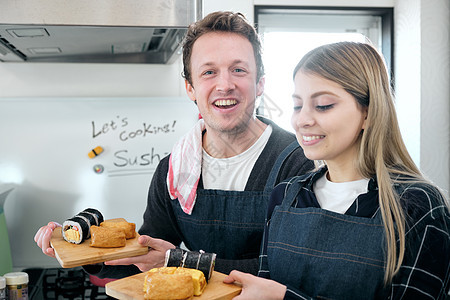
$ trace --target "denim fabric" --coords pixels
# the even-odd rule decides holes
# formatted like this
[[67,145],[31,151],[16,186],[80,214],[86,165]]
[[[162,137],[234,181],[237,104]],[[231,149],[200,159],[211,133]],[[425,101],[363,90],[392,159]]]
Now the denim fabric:
[[271,279],[278,281],[298,289],[314,298],[341,299],[371,299],[380,297],[383,291],[384,265],[384,231],[380,212],[373,218],[365,218],[335,213],[315,207],[298,208],[293,205],[298,194],[305,187],[303,182],[296,181],[290,186],[283,202],[280,206],[275,207],[270,223],[267,248],[268,265]]
[[299,146],[295,141],[282,152],[273,166],[265,187],[265,191],[231,191],[198,189],[196,202],[192,214],[188,215],[183,212],[176,201],[172,201],[172,206],[176,216],[178,225],[184,237],[190,237],[184,241],[189,250],[202,250],[215,253],[222,259],[245,259],[258,257],[260,248],[269,198],[278,176],[279,171],[285,159]]

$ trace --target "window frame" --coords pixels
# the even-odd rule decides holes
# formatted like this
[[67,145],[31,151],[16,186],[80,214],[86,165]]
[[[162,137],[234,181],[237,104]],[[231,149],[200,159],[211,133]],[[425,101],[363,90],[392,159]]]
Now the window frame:
[[386,62],[387,67],[390,73],[392,79],[394,74],[394,7],[348,7],[326,6],[291,6],[269,5],[254,5],[254,11],[255,27],[259,33],[259,15],[263,13],[279,13],[286,12],[293,13],[297,11],[303,14],[311,13],[311,14],[319,12],[322,14],[330,13],[343,15],[348,14],[371,15],[381,17],[381,33],[382,45],[381,50]]

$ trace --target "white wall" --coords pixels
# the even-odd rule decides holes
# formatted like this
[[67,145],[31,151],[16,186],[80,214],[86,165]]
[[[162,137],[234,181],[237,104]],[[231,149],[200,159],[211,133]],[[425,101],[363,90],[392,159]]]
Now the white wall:
[[435,0],[431,1],[421,0],[421,7],[421,82],[421,125],[420,158],[422,171],[440,186],[446,189],[448,197],[450,188],[450,158],[449,154],[450,146],[450,28],[450,0]]
[[448,198],[450,186],[450,161],[449,157],[450,141],[450,23],[450,0],[396,0],[395,5],[395,65],[397,103],[401,128],[411,154],[420,167],[423,173],[439,186],[444,189]]
[[66,63],[0,63],[0,97],[47,97],[51,96],[64,97],[119,97],[123,96],[132,97],[165,96],[173,97],[185,96],[184,84],[181,78],[181,58],[173,64],[169,65],[121,64],[88,64]]
[[397,1],[396,9],[394,13],[396,42],[394,48],[395,68],[396,101],[398,112],[398,116],[403,136],[410,153],[416,164],[420,165],[420,122],[421,118],[420,105],[421,78],[420,73],[420,45],[421,41],[420,36],[420,0],[411,0],[409,1]]
[[[99,209],[106,219],[121,217],[141,228],[149,184],[157,165],[171,150],[174,143],[197,121],[198,109],[187,97],[168,98],[164,97],[85,97],[66,97],[26,98],[0,98],[0,135],[1,139],[0,156],[0,191],[6,183],[13,183],[14,190],[7,196],[4,208],[14,267],[19,269],[27,267],[58,267],[57,261],[46,257],[32,240],[38,228],[52,220],[61,223],[88,207]],[[97,157],[89,158],[88,153],[98,145],[104,149]],[[100,166],[104,171],[96,172],[94,168]],[[0,253],[0,258],[4,257],[4,253]]]

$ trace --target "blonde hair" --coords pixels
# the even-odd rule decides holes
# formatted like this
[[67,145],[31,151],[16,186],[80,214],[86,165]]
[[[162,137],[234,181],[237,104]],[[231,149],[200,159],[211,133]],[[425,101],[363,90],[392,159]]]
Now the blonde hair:
[[356,164],[361,175],[367,178],[376,177],[379,191],[379,205],[384,225],[386,244],[386,267],[384,281],[388,285],[401,266],[405,253],[405,214],[400,204],[399,196],[394,189],[394,183],[407,182],[427,182],[410,156],[402,139],[395,110],[393,93],[390,85],[387,68],[382,57],[373,46],[366,43],[340,42],[319,47],[306,54],[294,69],[294,77],[299,70],[306,73],[311,73],[340,84],[347,92],[351,94],[362,107],[367,107],[368,112],[365,131],[363,130],[358,140],[359,148]]

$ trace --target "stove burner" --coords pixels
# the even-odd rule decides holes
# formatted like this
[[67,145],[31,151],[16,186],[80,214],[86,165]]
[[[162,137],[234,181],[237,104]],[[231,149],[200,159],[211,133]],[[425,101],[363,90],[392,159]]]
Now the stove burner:
[[83,296],[85,289],[85,273],[81,270],[68,270],[64,275],[63,272],[59,272],[58,271],[59,275],[56,279],[56,284],[55,291],[56,295],[60,295],[68,299],[74,299],[78,296]]
[[73,300],[79,300],[90,299],[94,300],[109,299],[114,299],[106,295],[104,287],[93,285],[89,279],[89,275],[84,272],[80,267],[71,269],[53,268],[44,269],[40,268],[31,268],[23,270],[23,271],[28,273],[30,279],[28,287],[29,287],[29,296],[31,300],[62,300],[66,299]]

